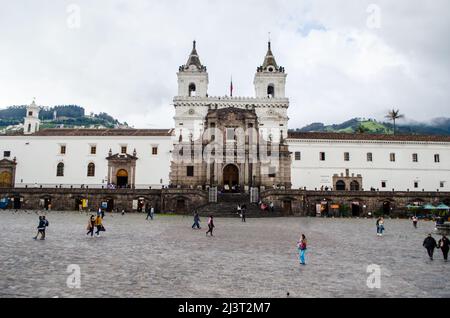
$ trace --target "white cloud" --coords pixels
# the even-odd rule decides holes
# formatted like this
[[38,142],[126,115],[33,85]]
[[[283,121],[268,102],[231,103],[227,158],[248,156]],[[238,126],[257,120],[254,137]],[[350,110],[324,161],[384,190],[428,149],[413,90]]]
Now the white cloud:
[[[47,105],[76,103],[93,112],[105,111],[137,127],[172,127],[173,115],[171,100],[177,91],[176,71],[186,60],[191,48],[191,41],[196,38],[201,59],[208,68],[210,79],[210,95],[227,95],[231,74],[235,88],[235,95],[253,96],[253,78],[256,67],[263,62],[269,30],[278,63],[285,66],[288,75],[287,94],[291,97],[290,126],[294,128],[316,121],[332,123],[355,117],[382,117],[389,108],[398,107],[410,118],[420,120],[449,115],[450,48],[448,42],[450,23],[446,13],[450,8],[448,1],[438,0],[428,3],[421,1],[377,1],[381,11],[381,29],[367,28],[367,7],[372,1],[349,0],[337,1],[259,1],[255,0],[239,1],[174,0],[168,1],[121,1],[117,0],[91,1],[0,1],[0,106],[28,103],[35,95],[39,103]],[[76,3],[81,11],[81,28],[75,29],[67,27],[67,5]]]

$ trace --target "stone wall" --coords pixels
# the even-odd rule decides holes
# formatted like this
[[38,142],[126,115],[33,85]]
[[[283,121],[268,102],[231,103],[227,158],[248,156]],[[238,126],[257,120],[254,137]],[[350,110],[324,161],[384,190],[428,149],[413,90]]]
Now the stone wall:
[[[103,201],[112,201],[111,208],[115,211],[137,212],[133,203],[140,199],[143,204],[150,204],[155,207],[156,212],[163,213],[191,214],[193,210],[208,205],[208,191],[192,189],[157,189],[153,190],[123,189],[108,190],[104,189],[16,188],[14,189],[0,189],[0,198],[8,197],[11,201],[8,208],[15,208],[36,210],[45,208],[44,204],[51,203],[51,210],[72,211],[77,210],[81,199],[88,199],[88,209],[95,212]],[[436,205],[440,203],[450,204],[450,192],[390,192],[368,191],[324,191],[282,190],[270,189],[261,192],[261,198],[265,203],[273,202],[275,207],[282,215],[305,216],[315,216],[318,208],[322,209],[322,214],[352,216],[366,216],[370,213],[396,216],[407,212],[406,206],[410,204],[420,204],[431,203]]]
[[182,214],[191,212],[194,207],[207,204],[208,196],[207,192],[198,190],[182,189],[184,190],[172,189],[139,190],[137,189],[116,189],[112,190],[100,189],[92,189],[30,188],[16,188],[14,189],[0,189],[0,198],[8,197],[11,201],[8,208],[15,208],[35,210],[47,208],[49,202],[51,210],[66,211],[72,211],[77,210],[81,199],[88,199],[88,205],[85,210],[97,211],[102,202],[110,202],[110,208],[115,211],[137,212],[136,206],[133,207],[133,201],[140,201],[144,204],[151,204],[156,210],[156,212],[178,213]]
[[316,215],[317,209],[317,205],[321,205],[324,210],[323,213],[330,215],[366,216],[370,213],[377,214],[391,215],[393,216],[405,214],[407,210],[406,206],[410,204],[422,204],[431,203],[435,205],[442,203],[450,204],[450,192],[390,192],[368,191],[316,191],[294,190],[274,190],[270,189],[261,193],[261,199],[266,202],[273,202],[276,208],[281,209],[285,215],[310,216]]

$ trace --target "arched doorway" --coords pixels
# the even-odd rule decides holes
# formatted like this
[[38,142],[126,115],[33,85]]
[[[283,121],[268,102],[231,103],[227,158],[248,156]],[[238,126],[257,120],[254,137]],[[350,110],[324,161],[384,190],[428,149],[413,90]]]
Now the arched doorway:
[[230,164],[226,166],[225,167],[223,171],[223,179],[224,189],[227,191],[231,191],[236,188],[239,184],[239,172],[238,167],[232,164]]
[[291,215],[292,213],[292,201],[290,200],[284,200],[283,203],[283,211],[284,215]]
[[386,215],[390,215],[391,211],[391,202],[389,201],[384,201],[382,206],[383,214]]
[[52,198],[49,196],[45,196],[47,197],[42,198],[40,202],[41,207],[45,209],[46,210],[51,210],[52,206]]
[[360,202],[356,201],[353,201],[351,204],[352,216],[355,217],[360,217],[361,211],[361,207]]
[[176,213],[184,213],[186,209],[186,203],[185,199],[181,198],[179,198],[178,200],[177,198],[176,205]]
[[0,188],[11,188],[12,186],[12,175],[11,173],[7,171],[4,171],[0,173]]
[[14,196],[13,201],[13,208],[16,209],[21,209],[22,205],[22,198],[19,196]]
[[76,198],[75,199],[75,203],[74,210],[77,211],[81,211],[82,209],[82,198],[78,197]]
[[127,170],[123,169],[122,169],[117,172],[117,187],[120,188],[124,188],[128,186],[128,174]]
[[344,191],[346,190],[346,186],[344,181],[340,180],[336,182],[336,190],[339,191]]

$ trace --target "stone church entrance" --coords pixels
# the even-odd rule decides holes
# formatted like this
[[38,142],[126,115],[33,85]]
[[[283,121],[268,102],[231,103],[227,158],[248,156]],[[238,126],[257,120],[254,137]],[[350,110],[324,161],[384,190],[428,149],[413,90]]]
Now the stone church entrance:
[[236,189],[239,185],[239,170],[234,164],[230,164],[226,166],[225,167],[223,171],[223,179],[224,189],[227,191],[231,191]]
[[128,186],[128,174],[127,170],[123,169],[122,169],[117,172],[117,185],[119,188],[123,188]]

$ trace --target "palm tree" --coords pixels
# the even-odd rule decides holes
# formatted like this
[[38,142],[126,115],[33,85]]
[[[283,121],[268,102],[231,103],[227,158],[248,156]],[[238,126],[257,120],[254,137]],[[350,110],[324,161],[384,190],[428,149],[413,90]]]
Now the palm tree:
[[393,133],[395,136],[396,130],[396,120],[404,118],[404,115],[402,114],[400,114],[400,110],[397,110],[393,109],[387,113],[389,114],[385,117],[393,121]]

